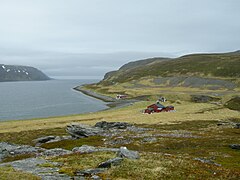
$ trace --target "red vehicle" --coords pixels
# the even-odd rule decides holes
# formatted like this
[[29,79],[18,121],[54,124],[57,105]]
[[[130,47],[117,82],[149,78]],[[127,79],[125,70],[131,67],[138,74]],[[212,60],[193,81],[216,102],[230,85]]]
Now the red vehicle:
[[174,106],[166,106],[166,107],[163,105],[159,103],[155,103],[157,104],[153,104],[147,107],[148,108],[144,110],[144,113],[146,113],[150,114],[155,112],[159,113],[157,112],[167,112],[174,111]]

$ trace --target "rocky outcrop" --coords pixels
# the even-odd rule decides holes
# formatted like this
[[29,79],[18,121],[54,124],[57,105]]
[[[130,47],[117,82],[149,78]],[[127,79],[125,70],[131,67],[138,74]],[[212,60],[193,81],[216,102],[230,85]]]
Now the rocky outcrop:
[[80,138],[92,136],[99,135],[104,132],[103,131],[103,130],[97,127],[91,127],[87,125],[76,123],[71,123],[73,124],[68,125],[66,129],[66,130],[72,137],[76,138]]
[[134,126],[134,125],[124,122],[109,122],[104,121],[96,123],[94,126],[93,126],[77,123],[73,123],[69,125],[66,127],[66,131],[74,138],[81,138],[98,135],[108,137],[116,136],[116,135],[120,134],[125,131],[138,132],[143,132],[149,129],[144,128],[139,128]]
[[74,152],[60,148],[54,148],[56,149],[52,149],[46,150],[38,155],[42,156],[59,156],[72,154]]
[[[12,166],[14,169],[27,172],[41,177],[42,179],[43,180],[68,180],[72,179],[72,178],[65,174],[60,174],[59,172],[59,168],[56,166],[59,166],[59,164],[40,158],[27,158],[29,159],[25,159],[7,163],[0,164],[0,166]],[[46,167],[42,165],[47,164],[48,164],[52,166],[53,167]]]
[[124,122],[110,122],[102,121],[97,123],[96,122],[95,127],[101,128],[105,130],[114,129],[112,128],[117,129],[126,129],[128,127],[132,126],[131,124]]
[[33,67],[25,66],[20,66],[8,65],[0,64],[0,82],[11,81],[33,81],[46,80],[50,80],[50,78],[42,72],[39,70]]
[[35,146],[40,146],[45,143],[49,143],[56,142],[64,140],[74,139],[73,138],[72,136],[44,136],[46,137],[41,137],[33,140],[33,141],[35,144]]
[[0,161],[4,159],[5,157],[12,156],[20,155],[25,154],[36,154],[41,152],[45,150],[45,149],[37,147],[34,147],[26,145],[18,145],[4,142],[0,142]]

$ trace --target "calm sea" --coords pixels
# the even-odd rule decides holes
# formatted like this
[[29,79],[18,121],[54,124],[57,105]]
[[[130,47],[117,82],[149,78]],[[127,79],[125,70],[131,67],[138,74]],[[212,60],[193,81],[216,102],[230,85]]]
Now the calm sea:
[[107,108],[106,103],[96,99],[87,96],[79,92],[72,89],[74,87],[81,84],[90,83],[94,82],[94,80],[53,80],[49,81],[43,81],[21,82],[0,82],[0,121],[13,120],[28,119],[45,117],[60,116],[64,115],[77,114],[102,110]]

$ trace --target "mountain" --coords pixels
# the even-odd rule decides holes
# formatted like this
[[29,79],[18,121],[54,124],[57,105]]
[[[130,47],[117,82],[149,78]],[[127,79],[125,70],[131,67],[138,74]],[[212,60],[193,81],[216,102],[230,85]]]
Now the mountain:
[[13,81],[35,81],[46,80],[50,80],[50,78],[42,72],[34,67],[24,66],[8,65],[0,64],[0,82]]
[[136,80],[141,78],[150,76],[157,77],[177,77],[181,76],[194,77],[229,78],[240,78],[240,51],[236,51],[229,53],[203,54],[192,54],[170,59],[171,58],[154,58],[131,62],[122,66],[119,70],[110,72],[105,75],[103,80],[99,83],[102,84],[111,85],[111,84],[127,82],[132,80]]

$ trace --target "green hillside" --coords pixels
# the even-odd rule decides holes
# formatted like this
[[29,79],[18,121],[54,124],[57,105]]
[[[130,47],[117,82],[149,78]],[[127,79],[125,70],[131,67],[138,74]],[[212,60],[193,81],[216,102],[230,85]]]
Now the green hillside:
[[187,76],[214,77],[233,78],[240,78],[240,53],[236,52],[232,53],[216,54],[195,54],[187,55],[177,58],[173,59],[163,58],[155,58],[132,62],[125,65],[121,67],[118,71],[114,71],[110,73],[106,74],[105,79],[99,83],[104,84],[113,84],[117,82],[126,82],[148,76],[160,76],[164,77]]

